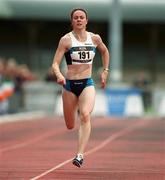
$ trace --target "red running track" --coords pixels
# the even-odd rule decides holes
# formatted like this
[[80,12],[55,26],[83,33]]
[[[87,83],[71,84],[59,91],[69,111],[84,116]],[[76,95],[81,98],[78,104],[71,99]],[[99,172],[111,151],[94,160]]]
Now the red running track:
[[92,133],[85,155],[85,161],[82,168],[78,168],[72,165],[71,161],[75,154],[77,143],[77,127],[73,130],[66,130],[63,119],[58,117],[50,118],[51,117],[37,120],[13,122],[0,124],[0,180],[35,180],[39,179],[46,180],[125,180],[165,180],[165,175],[164,171],[165,163],[165,125],[164,127],[165,119],[123,119],[101,118],[92,118]]

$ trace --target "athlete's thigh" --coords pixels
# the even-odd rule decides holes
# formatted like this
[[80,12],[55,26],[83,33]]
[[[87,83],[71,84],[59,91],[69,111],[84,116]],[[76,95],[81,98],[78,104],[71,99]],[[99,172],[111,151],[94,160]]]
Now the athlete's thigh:
[[78,101],[79,105],[79,108],[80,112],[88,112],[88,113],[92,112],[94,106],[95,100],[95,95],[96,95],[94,86],[89,86],[85,88],[82,92],[79,97],[79,103]]
[[76,113],[77,113],[77,105],[78,99],[73,93],[68,91],[64,89],[63,90],[62,96],[63,102],[63,108],[64,116],[66,123],[70,123],[74,122]]

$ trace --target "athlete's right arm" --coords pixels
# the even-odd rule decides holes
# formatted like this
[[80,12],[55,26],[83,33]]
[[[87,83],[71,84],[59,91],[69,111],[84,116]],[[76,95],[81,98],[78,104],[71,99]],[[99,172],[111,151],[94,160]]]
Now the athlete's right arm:
[[57,83],[63,85],[66,83],[65,78],[61,72],[60,69],[60,67],[59,67],[65,52],[66,52],[68,44],[67,46],[67,44],[68,40],[67,42],[67,37],[65,36],[63,36],[60,40],[57,48],[53,59],[53,63],[52,65],[53,71],[55,74],[57,78]]

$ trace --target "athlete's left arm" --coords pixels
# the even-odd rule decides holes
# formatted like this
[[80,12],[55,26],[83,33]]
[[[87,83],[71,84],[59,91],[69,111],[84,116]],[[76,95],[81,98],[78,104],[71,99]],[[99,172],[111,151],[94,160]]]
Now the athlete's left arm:
[[93,38],[98,50],[99,50],[100,54],[101,54],[103,66],[103,70],[101,74],[101,87],[104,88],[105,88],[107,81],[109,69],[110,58],[110,54],[107,47],[106,46],[103,42],[100,36],[98,35],[94,35],[94,37]]

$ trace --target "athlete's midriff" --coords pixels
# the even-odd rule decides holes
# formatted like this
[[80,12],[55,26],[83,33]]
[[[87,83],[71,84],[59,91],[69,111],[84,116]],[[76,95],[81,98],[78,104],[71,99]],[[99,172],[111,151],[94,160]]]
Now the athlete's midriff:
[[79,79],[90,78],[92,74],[92,65],[90,64],[82,64],[80,65],[68,65],[68,70],[66,76],[67,79],[74,80]]

